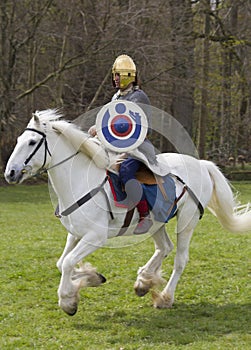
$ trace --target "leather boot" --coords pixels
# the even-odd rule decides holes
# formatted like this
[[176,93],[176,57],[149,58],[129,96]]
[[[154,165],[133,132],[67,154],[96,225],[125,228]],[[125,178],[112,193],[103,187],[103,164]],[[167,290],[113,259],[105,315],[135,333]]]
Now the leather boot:
[[137,208],[140,216],[138,224],[135,229],[134,232],[134,234],[140,234],[147,233],[153,224],[149,211],[148,205],[146,199],[142,200],[138,203]]

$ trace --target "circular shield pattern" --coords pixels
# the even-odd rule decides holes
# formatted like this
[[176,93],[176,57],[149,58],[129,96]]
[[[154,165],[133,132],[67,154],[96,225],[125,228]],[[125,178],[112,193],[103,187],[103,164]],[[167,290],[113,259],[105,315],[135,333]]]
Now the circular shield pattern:
[[96,119],[96,125],[97,135],[106,148],[119,153],[130,151],[138,147],[144,141],[147,134],[148,126],[147,118],[141,107],[135,103],[125,100],[121,101],[113,101],[103,106],[99,112]]

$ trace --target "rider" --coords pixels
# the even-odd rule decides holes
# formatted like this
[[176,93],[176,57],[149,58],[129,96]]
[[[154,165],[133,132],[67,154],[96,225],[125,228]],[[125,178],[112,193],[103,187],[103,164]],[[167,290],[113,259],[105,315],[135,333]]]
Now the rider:
[[[148,232],[153,223],[150,214],[148,204],[144,195],[141,184],[136,179],[136,173],[142,163],[139,160],[129,157],[121,163],[119,174],[121,181],[124,186],[127,196],[127,200],[129,207],[137,207],[139,214],[139,221],[137,226],[134,231],[135,234],[140,234]],[[151,105],[148,96],[138,86],[136,66],[131,57],[124,54],[117,57],[112,68],[112,79],[113,85],[117,90],[117,91],[112,98],[112,101],[117,100],[126,100],[146,105]],[[151,163],[156,163],[156,157],[153,145],[151,144],[149,140],[145,139],[145,141],[139,146],[139,150],[143,152]],[[95,125],[89,129],[89,132],[93,137],[96,133]]]

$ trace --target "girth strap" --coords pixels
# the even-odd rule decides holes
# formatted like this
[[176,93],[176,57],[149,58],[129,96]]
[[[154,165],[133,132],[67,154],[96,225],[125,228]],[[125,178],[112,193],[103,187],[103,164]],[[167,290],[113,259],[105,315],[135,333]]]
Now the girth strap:
[[128,210],[124,219],[124,222],[121,228],[120,229],[119,234],[118,232],[117,236],[121,236],[121,235],[125,234],[125,233],[130,225],[132,220],[135,209],[135,207],[132,207],[134,208]]
[[174,177],[180,182],[184,185],[183,191],[186,190],[196,204],[199,210],[200,214],[199,220],[200,219],[202,218],[204,213],[204,209],[201,203],[195,194],[187,184],[178,176],[173,174],[169,174]]

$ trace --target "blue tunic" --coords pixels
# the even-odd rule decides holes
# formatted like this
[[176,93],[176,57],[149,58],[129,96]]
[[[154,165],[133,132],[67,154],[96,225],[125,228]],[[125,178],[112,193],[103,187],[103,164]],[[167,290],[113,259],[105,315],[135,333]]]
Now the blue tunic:
[[[152,126],[151,125],[150,110],[150,101],[148,97],[143,90],[139,89],[137,86],[133,86],[131,90],[129,90],[127,94],[121,95],[119,90],[113,97],[112,100],[125,100],[133,102],[138,103],[145,113],[147,117],[148,121],[148,125]],[[142,163],[138,160],[130,157],[124,161],[121,165],[120,169],[119,174],[121,181],[124,185],[130,180],[136,180],[136,173]],[[156,156],[154,148],[150,141],[146,139],[138,148],[146,156],[150,163],[156,163]],[[130,197],[133,197],[133,194],[136,189],[130,192]],[[133,201],[134,201],[134,198],[129,198]],[[137,196],[135,192],[135,200]],[[144,194],[142,198],[144,198]]]

